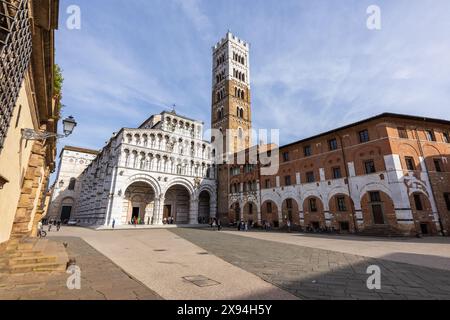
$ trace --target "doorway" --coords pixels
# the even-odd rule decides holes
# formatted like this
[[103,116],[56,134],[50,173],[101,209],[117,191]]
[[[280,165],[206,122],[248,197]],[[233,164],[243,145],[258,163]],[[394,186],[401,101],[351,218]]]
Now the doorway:
[[385,224],[384,216],[383,214],[382,205],[380,204],[373,204],[372,207],[372,211],[374,222],[374,224],[382,225]]
[[163,218],[167,218],[166,219],[172,216],[172,206],[170,205],[164,205],[164,207]]
[[72,210],[72,206],[63,206],[61,212],[61,221],[64,223],[69,220],[70,220]]
[[139,218],[140,211],[140,208],[138,207],[133,207],[132,212],[132,221],[136,221],[134,220]]
[[425,235],[429,234],[429,227],[427,223],[422,223],[420,224],[421,232],[424,236]]

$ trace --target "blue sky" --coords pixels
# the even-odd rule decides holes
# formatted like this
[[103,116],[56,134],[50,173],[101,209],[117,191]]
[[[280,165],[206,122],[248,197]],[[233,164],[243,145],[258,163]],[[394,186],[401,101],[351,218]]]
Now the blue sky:
[[[56,36],[56,59],[63,69],[65,81],[63,91],[64,116],[74,115],[79,124],[73,135],[60,143],[100,149],[113,132],[123,127],[134,127],[150,116],[176,104],[178,113],[210,123],[211,89],[211,47],[229,30],[251,44],[250,62],[251,66],[253,125],[257,128],[280,129],[280,139],[283,144],[384,112],[394,112],[450,119],[450,0],[391,1],[361,0],[187,0],[60,0],[60,26]],[[366,28],[367,6],[377,4],[381,8],[382,30],[372,32]],[[81,30],[66,29],[67,7],[74,4],[81,8]]]

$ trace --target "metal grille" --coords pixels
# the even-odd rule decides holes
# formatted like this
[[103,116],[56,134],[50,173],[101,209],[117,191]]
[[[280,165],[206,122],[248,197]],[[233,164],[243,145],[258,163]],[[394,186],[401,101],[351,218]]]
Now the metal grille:
[[25,72],[29,64],[32,50],[32,44],[28,0],[0,0],[0,153],[3,146],[7,132]]

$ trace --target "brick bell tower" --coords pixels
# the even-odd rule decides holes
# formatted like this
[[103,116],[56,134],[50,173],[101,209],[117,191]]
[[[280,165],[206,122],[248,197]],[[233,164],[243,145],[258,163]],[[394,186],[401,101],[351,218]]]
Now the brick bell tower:
[[[230,196],[230,184],[231,178],[230,171],[231,165],[230,158],[235,153],[250,147],[252,143],[251,128],[252,128],[251,111],[249,52],[249,44],[235,36],[231,32],[227,32],[226,36],[217,43],[212,49],[213,56],[212,71],[212,101],[211,128],[222,131],[222,137],[211,137],[215,145],[216,159],[226,160],[225,164],[218,163],[217,170],[218,185],[217,189],[218,193],[217,214],[224,224],[235,219],[235,214],[230,214],[229,202]],[[223,139],[219,142],[219,138]]]
[[[221,130],[223,134],[224,140],[223,146],[229,146],[226,150],[228,154],[233,153],[248,148],[251,144],[252,140],[251,133],[251,120],[249,50],[249,44],[228,32],[225,37],[213,47],[212,88],[212,115],[211,124],[213,129]],[[215,151],[220,153],[220,149]]]

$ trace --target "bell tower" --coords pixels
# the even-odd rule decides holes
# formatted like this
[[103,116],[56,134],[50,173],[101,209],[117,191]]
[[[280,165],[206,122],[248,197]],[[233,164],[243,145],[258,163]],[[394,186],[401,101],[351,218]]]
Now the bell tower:
[[227,32],[226,36],[212,48],[213,54],[212,81],[212,111],[211,128],[222,131],[224,149],[222,154],[231,154],[250,147],[252,142],[251,131],[251,106],[250,83],[249,44],[238,38],[230,32]]

